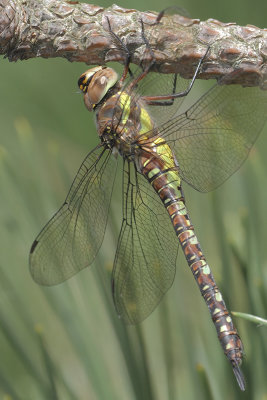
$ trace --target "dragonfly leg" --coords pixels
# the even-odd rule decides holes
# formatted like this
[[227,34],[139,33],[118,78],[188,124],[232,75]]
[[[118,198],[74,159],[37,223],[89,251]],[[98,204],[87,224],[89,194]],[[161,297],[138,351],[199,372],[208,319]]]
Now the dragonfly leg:
[[162,106],[167,105],[171,105],[170,101],[174,102],[174,99],[187,96],[190,91],[192,88],[204,59],[205,59],[210,48],[210,46],[208,46],[205,53],[204,54],[200,59],[198,63],[197,67],[187,89],[181,92],[177,93],[173,93],[169,95],[155,96],[143,96],[142,98],[147,104],[155,106],[158,105]]
[[152,49],[149,43],[145,34],[144,23],[142,19],[140,20],[141,26],[141,34],[143,41],[144,42],[146,46],[146,50],[148,54],[148,57],[147,64],[144,68],[142,65],[142,61],[141,64],[141,66],[143,70],[144,71],[140,74],[130,83],[129,88],[131,89],[135,88],[140,81],[146,76],[154,64],[155,63],[154,54]]
[[190,17],[186,10],[181,7],[177,6],[171,6],[167,7],[160,12],[159,13],[157,17],[156,22],[149,25],[154,25],[159,23],[160,21],[166,13],[166,11],[171,10],[175,10],[179,12],[179,14],[188,18],[190,18]]
[[125,55],[124,69],[121,77],[120,80],[121,84],[126,79],[128,72],[131,76],[132,74],[130,70],[129,67],[131,60],[131,56],[130,52],[128,48],[125,44],[119,37],[119,36],[114,33],[111,27],[110,21],[108,17],[106,17],[108,25],[109,33],[112,39],[118,46],[123,52]]
[[[157,106],[168,106],[173,104],[175,98],[184,97],[189,93],[195,81],[199,71],[204,59],[205,59],[210,48],[210,46],[208,46],[206,51],[205,53],[200,59],[192,79],[187,89],[184,91],[177,93],[175,93],[176,85],[176,76],[178,75],[175,75],[175,83],[173,92],[169,95],[157,96],[143,96],[142,99],[146,101],[148,105]],[[159,23],[167,11],[171,9],[178,9],[182,14],[186,13],[180,8],[175,6],[171,6],[162,10],[158,15],[155,23],[154,23],[150,25],[155,25]]]
[[[143,101],[144,99],[148,105],[157,106],[172,106],[174,102],[175,98],[171,98],[170,100],[156,101],[148,101],[147,98],[142,97]],[[175,74],[174,77],[174,81],[173,86],[172,95],[174,95],[176,91],[177,78],[177,74]]]

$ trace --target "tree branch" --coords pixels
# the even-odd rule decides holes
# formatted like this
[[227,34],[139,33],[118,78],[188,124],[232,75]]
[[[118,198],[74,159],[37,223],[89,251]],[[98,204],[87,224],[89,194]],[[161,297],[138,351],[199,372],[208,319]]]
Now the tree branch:
[[[118,61],[123,62],[124,56],[119,48],[115,47],[108,32],[107,15],[110,20],[113,31],[126,43],[133,56],[131,61],[136,64],[140,64],[140,59],[144,50],[144,44],[140,36],[140,18],[145,22],[145,28],[155,21],[157,13],[151,12],[140,12],[133,9],[125,9],[114,5],[105,9],[98,6],[75,2],[66,2],[55,0],[0,0],[0,53],[12,61],[27,59],[35,57],[63,57],[71,61],[77,61],[89,64],[104,64],[110,61]],[[185,78],[192,77],[196,64],[209,45],[210,49],[209,53],[203,64],[202,71],[199,77],[204,79],[215,78],[224,84],[233,83],[238,83],[243,85],[267,87],[267,30],[250,25],[243,27],[239,26],[234,23],[224,23],[211,19],[202,22],[197,19],[191,19],[177,15],[166,15],[155,28],[153,35],[149,40],[155,54],[156,61],[154,69],[163,73],[171,73],[176,72]]]

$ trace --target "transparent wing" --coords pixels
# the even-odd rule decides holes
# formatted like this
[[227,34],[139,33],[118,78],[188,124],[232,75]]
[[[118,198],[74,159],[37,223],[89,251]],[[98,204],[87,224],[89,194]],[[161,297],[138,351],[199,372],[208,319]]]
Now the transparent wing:
[[102,242],[106,226],[108,212],[116,170],[116,159],[111,155],[110,151],[98,146],[91,152],[87,156],[81,166],[74,180],[64,204],[45,226],[37,237],[32,246],[30,254],[30,270],[33,278],[37,283],[45,285],[52,285],[57,284],[67,279],[92,263],[99,249]]
[[236,85],[226,86],[220,86],[216,85],[205,94],[190,108],[183,114],[174,118],[165,124],[145,135],[150,138],[158,134],[166,140],[174,152],[179,164],[181,177],[196,189],[203,192],[212,190],[221,184],[237,170],[244,161],[263,127],[267,118],[267,92],[255,87],[244,88]]
[[[149,72],[147,76],[138,83],[138,87],[131,92],[132,103],[137,103],[144,96],[155,96],[168,95],[174,93],[179,93],[185,91],[189,85],[190,80],[184,79],[175,74],[164,74]],[[173,102],[167,102],[166,100],[164,105],[149,105],[143,102],[143,106],[148,111],[154,122],[155,126],[161,125],[168,121],[176,115],[185,97],[181,97],[173,100]],[[141,73],[141,69],[137,68],[135,72],[125,81],[124,90],[128,93],[128,86],[136,75],[137,76]]]
[[[139,96],[153,96],[168,95],[174,93],[180,93],[186,90],[189,85],[190,80],[184,79],[177,75],[173,74],[162,74],[157,73],[149,72],[149,74],[142,80],[138,86],[137,92]],[[147,110],[152,117],[157,127],[158,126],[168,121],[177,114],[180,107],[185,98],[184,97],[174,99],[172,103],[165,101],[165,105],[146,105]]]
[[112,282],[114,302],[119,316],[128,324],[134,324],[143,320],[152,312],[166,292],[172,285],[175,274],[175,270],[178,247],[178,241],[167,213],[157,194],[143,176],[136,173],[135,169],[127,164],[124,169],[124,202],[123,219],[114,265]]

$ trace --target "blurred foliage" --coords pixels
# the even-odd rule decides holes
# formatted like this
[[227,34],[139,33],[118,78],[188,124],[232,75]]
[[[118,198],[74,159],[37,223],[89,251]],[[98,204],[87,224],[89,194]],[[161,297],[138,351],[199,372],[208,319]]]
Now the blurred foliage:
[[[77,79],[86,66],[59,59],[39,59],[13,63],[1,59],[1,86],[0,173],[1,202],[0,213],[1,272],[0,287],[0,399],[9,399],[148,400],[232,399],[267,400],[266,372],[267,354],[267,328],[257,326],[244,319],[235,319],[245,346],[246,355],[243,368],[247,383],[247,391],[241,394],[233,376],[231,368],[220,347],[208,313],[181,252],[174,285],[155,312],[140,326],[126,328],[116,316],[111,298],[110,277],[120,219],[119,195],[115,194],[112,210],[112,220],[99,255],[90,270],[86,269],[66,283],[50,288],[39,287],[32,280],[28,271],[28,255],[31,244],[40,229],[63,202],[75,173],[86,154],[98,142],[93,120],[84,107],[81,95],[77,94]],[[241,170],[215,192],[203,196],[188,187],[184,188],[191,217],[216,279],[230,309],[267,318],[267,229],[265,222],[267,198],[267,145],[265,129]],[[220,2],[188,0],[177,4],[188,10],[191,15],[202,19],[211,18],[264,27],[267,14],[261,11],[262,0],[252,2],[241,0]],[[163,2],[148,0],[144,2],[122,2],[121,6],[142,9],[161,10]],[[193,102],[207,86],[201,82],[193,91],[190,98]],[[110,1],[101,1],[99,5],[110,6]],[[173,4],[169,0],[163,7]]]
[[233,311],[232,313],[234,316],[243,318],[247,320],[255,323],[259,326],[267,326],[267,320],[250,314],[235,312]]

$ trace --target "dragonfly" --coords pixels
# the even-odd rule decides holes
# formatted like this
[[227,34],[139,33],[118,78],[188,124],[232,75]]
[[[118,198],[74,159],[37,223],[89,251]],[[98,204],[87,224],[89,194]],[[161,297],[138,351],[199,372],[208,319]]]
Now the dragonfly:
[[78,83],[87,109],[95,114],[97,132],[100,142],[85,158],[74,180],[64,203],[38,235],[30,250],[30,271],[34,280],[40,285],[57,285],[93,263],[103,241],[119,158],[122,158],[122,183],[123,193],[122,222],[115,257],[111,281],[112,292],[116,311],[126,324],[137,324],[149,316],[172,285],[175,276],[177,253],[180,245],[209,311],[223,350],[231,364],[240,389],[245,391],[245,382],[241,369],[243,345],[198,240],[186,206],[182,185],[184,181],[200,192],[207,192],[219,186],[236,171],[247,157],[266,120],[267,92],[255,87],[244,88],[236,85],[224,86],[215,85],[182,114],[177,112],[183,99],[189,93],[207,55],[209,48],[204,48],[204,53],[197,64],[193,78],[183,86],[176,74],[165,76],[151,71],[156,61],[149,37],[153,38],[153,28],[169,17],[162,11],[148,27],[140,19],[140,33],[144,47],[144,56],[136,72],[132,73],[131,54],[125,41],[121,40],[111,28],[111,20],[107,18],[107,33],[115,45],[124,55],[124,67],[120,77],[112,67],[98,66],[89,69],[80,76]]

